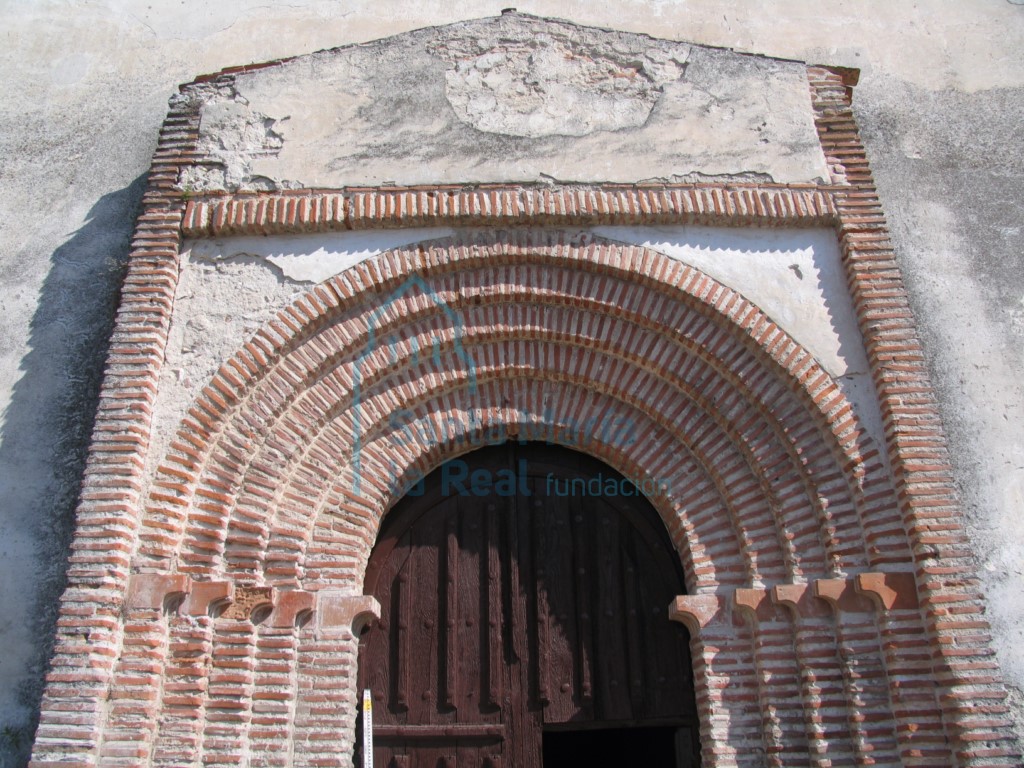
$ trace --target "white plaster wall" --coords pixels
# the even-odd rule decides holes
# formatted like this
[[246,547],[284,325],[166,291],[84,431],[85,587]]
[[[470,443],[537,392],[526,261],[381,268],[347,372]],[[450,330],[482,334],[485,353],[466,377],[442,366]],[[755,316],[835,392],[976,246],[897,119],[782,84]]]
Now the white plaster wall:
[[[366,41],[428,25],[498,14],[501,6],[481,1],[332,0],[142,2],[138,0],[0,0],[0,413],[0,738],[0,765],[21,765],[27,755],[52,628],[102,357],[130,231],[159,126],[176,84],[227,66]],[[519,10],[588,24],[772,55],[862,68],[854,100],[940,395],[1001,661],[1011,682],[1024,689],[1024,542],[1021,490],[1024,485],[1024,403],[1019,373],[1024,369],[1024,232],[1024,152],[1019,133],[1024,120],[1024,5],[1006,0],[859,0],[772,0],[743,4],[728,0],[518,0]]]
[[[721,176],[801,184],[829,177],[813,120],[805,68],[798,63],[590,28],[509,12],[493,19],[424,30],[374,43],[318,53],[274,67],[237,75],[232,86],[209,94],[201,110],[200,148],[224,164],[190,169],[184,182],[197,191],[312,186],[504,182],[632,182]],[[311,100],[309,83],[317,83]]]
[[158,398],[154,406],[154,427],[147,467],[151,473],[161,461],[187,409],[223,363],[265,323],[312,286],[374,255],[401,245],[448,236],[452,229],[435,228],[278,237],[242,237],[191,240],[184,243],[182,265]]
[[[434,228],[266,237],[233,237],[187,241],[159,395],[154,407],[155,427],[148,471],[154,472],[188,407],[223,362],[262,325],[305,290],[385,250],[407,244],[451,236],[455,230]],[[587,230],[610,240],[649,247],[701,270],[745,296],[803,345],[840,384],[873,440],[884,446],[881,418],[870,381],[866,356],[845,282],[838,245],[833,230],[738,229],[690,226],[629,227],[605,226]]]

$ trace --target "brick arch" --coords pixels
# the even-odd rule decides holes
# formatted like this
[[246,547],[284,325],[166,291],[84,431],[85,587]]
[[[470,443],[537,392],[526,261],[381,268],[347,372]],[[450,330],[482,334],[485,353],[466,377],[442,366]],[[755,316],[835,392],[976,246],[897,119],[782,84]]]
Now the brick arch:
[[[692,589],[725,583],[734,585],[793,576],[780,552],[783,543],[777,535],[780,521],[760,496],[763,484],[748,456],[699,404],[677,393],[679,422],[653,410],[649,404],[607,388],[607,383],[569,376],[559,381],[549,381],[560,372],[533,366],[517,366],[510,370],[481,372],[481,384],[471,399],[489,416],[475,429],[485,440],[537,436],[596,455],[630,476],[666,483],[669,492],[653,500],[670,530],[677,550],[683,553],[691,543],[700,546],[703,553],[696,561],[683,560],[687,574],[702,573],[688,583]],[[444,459],[473,447],[473,441],[446,440],[437,445],[412,445],[413,452],[395,453],[392,434],[385,423],[366,448],[363,472],[368,477],[398,477],[397,488]],[[472,428],[458,403],[467,394],[464,390],[436,393],[416,405],[416,433],[427,432],[433,420],[462,422],[460,434]],[[578,435],[579,426],[588,424],[595,413],[633,425],[641,438],[630,445],[598,434]],[[399,493],[388,486],[368,488],[369,498],[363,499],[375,520]],[[804,539],[810,551],[803,566],[814,574],[828,569],[823,549],[809,532]],[[747,533],[755,531],[768,532],[768,542],[753,546]],[[333,489],[340,497],[352,483],[344,481]],[[773,568],[758,567],[758,559],[771,560]],[[777,488],[768,488],[773,497],[779,495]],[[705,480],[695,485],[694,473]],[[558,405],[544,407],[546,398]],[[808,507],[795,514],[807,515]],[[528,386],[540,380],[543,386]]]
[[[597,456],[626,476],[655,483],[666,482],[671,492],[654,496],[651,500],[667,524],[671,538],[683,562],[689,591],[749,583],[752,572],[752,551],[742,548],[737,530],[742,524],[735,501],[724,491],[722,472],[708,466],[704,447],[681,447],[675,435],[642,412],[601,392],[582,396],[580,384],[568,383],[545,391],[556,396],[568,406],[540,414],[527,408],[530,380],[521,374],[507,377],[488,377],[473,397],[494,414],[461,440],[448,440],[396,454],[386,432],[365,449],[364,472],[371,477],[395,477],[396,482],[376,487],[362,509],[332,504],[329,496],[310,533],[311,557],[323,557],[338,545],[331,532],[338,522],[351,528],[365,521],[362,530],[369,534],[356,538],[344,552],[336,555],[345,565],[337,569],[321,567],[306,580],[330,584],[361,581],[380,515],[378,508],[384,498],[398,500],[404,488],[426,473],[420,467],[429,468],[490,442],[537,438]],[[596,407],[634,418],[644,435],[644,444],[623,445],[597,434],[578,439],[579,415]],[[501,407],[505,392],[522,385],[524,400]],[[649,459],[655,451],[674,453],[674,461],[665,467]],[[423,403],[423,414],[439,415],[442,398],[433,398]],[[350,470],[330,491],[338,499],[351,484]]]
[[[345,472],[353,447],[353,413],[360,414],[363,434],[381,432],[381,418],[410,402],[434,402],[433,418],[447,418],[474,403],[457,403],[467,367],[454,342],[468,345],[490,375],[507,380],[518,356],[543,348],[544,358],[527,361],[520,380],[535,378],[553,385],[571,379],[580,394],[596,387],[608,397],[605,414],[632,414],[675,435],[674,449],[696,457],[729,515],[744,561],[742,582],[835,575],[906,558],[906,547],[891,492],[875,454],[836,384],[802,348],[745,298],[700,272],[648,249],[582,236],[534,233],[485,235],[420,244],[389,251],[319,285],[282,312],[221,369],[188,414],[153,484],[138,555],[142,567],[178,568],[199,578],[229,574],[239,582],[299,583],[313,522],[327,509],[368,507],[367,522],[373,527],[394,500],[383,493],[346,503],[346,490],[331,481]],[[437,296],[467,318],[460,340],[454,340],[440,313]],[[364,355],[371,319],[381,337],[399,339]],[[666,498],[661,510],[671,530],[686,502]],[[438,371],[425,363],[421,338],[438,341]],[[352,409],[353,368],[360,366],[361,408]],[[542,420],[544,398],[520,407]],[[430,291],[401,289],[414,274]],[[564,369],[569,360],[584,361],[570,378]],[[406,466],[426,470],[422,456],[413,456]]]
[[[232,611],[231,622],[207,616],[200,597],[165,629],[169,649],[206,644],[210,659],[245,665],[237,680],[261,692],[260,653],[289,655],[289,688],[257,694],[287,697],[290,708],[275,727],[300,743],[310,734],[337,732],[339,744],[351,742],[350,703],[356,647],[351,633],[325,639],[290,622],[297,608],[319,607],[319,595],[360,593],[365,565],[383,516],[416,477],[487,439],[546,438],[601,458],[626,476],[668,479],[668,491],[653,498],[683,563],[689,596],[674,612],[691,626],[704,742],[722,765],[744,765],[716,724],[729,719],[729,733],[758,733],[798,751],[809,741],[847,750],[864,734],[833,725],[818,735],[811,720],[813,679],[803,691],[773,684],[779,651],[819,676],[857,681],[838,646],[846,607],[825,618],[811,589],[851,590],[857,574],[910,560],[891,488],[869,442],[836,384],[805,351],[744,297],[692,268],[647,249],[563,234],[492,232],[390,250],[310,290],[257,334],[217,375],[187,416],[153,484],[137,559],[140,567],[192,577],[192,584],[231,585],[249,601],[275,602],[270,627],[252,627],[248,605]],[[236,702],[218,688],[196,693],[186,709],[176,688],[164,686],[154,754],[173,754],[174,735],[202,710],[241,709],[228,723],[217,719],[202,735],[202,751],[253,742],[245,723],[255,715],[256,697]],[[328,711],[300,693],[321,687],[323,669],[334,669],[338,706]],[[617,440],[590,426],[618,418],[636,427],[636,441]],[[868,661],[885,674],[879,632],[855,637]],[[791,713],[765,731],[758,705]],[[833,685],[828,706],[857,715]],[[885,686],[875,688],[877,712],[890,711]],[[366,351],[371,319],[382,343]],[[356,493],[354,450],[358,442],[361,485]],[[163,674],[182,668],[172,650]],[[455,330],[445,307],[455,309],[462,325]],[[396,439],[405,428],[413,428],[413,439]],[[361,397],[351,397],[357,375]]]

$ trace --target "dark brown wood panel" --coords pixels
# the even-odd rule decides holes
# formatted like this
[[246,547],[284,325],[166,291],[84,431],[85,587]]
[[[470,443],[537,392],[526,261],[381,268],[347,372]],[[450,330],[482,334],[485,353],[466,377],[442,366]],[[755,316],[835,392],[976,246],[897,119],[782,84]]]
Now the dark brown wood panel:
[[[644,498],[607,491],[632,488],[608,467],[578,453],[548,446],[510,444],[476,451],[427,477],[421,494],[407,497],[388,514],[367,571],[366,590],[380,601],[383,615],[361,638],[359,684],[372,689],[375,700],[375,761],[378,766],[477,768],[504,765],[540,768],[542,730],[660,725],[696,729],[696,717],[686,629],[667,620],[667,605],[683,588],[680,567],[659,517]],[[469,483],[475,476],[492,482]]]

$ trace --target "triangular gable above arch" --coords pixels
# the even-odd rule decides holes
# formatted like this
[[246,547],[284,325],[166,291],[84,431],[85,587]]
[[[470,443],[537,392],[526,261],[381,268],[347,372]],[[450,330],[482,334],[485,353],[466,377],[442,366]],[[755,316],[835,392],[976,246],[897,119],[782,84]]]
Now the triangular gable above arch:
[[497,182],[674,182],[712,179],[805,184],[829,178],[825,159],[817,139],[805,64],[709,47],[599,29],[510,12],[497,17],[424,29],[369,43],[323,51],[264,66],[215,75],[184,88],[185,97],[201,100],[200,149],[216,161],[191,169],[183,183],[193,191]]

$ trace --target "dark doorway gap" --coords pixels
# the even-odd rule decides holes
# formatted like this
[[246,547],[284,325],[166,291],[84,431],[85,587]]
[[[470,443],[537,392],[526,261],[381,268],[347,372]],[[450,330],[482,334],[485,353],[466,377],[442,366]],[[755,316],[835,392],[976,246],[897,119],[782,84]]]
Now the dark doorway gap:
[[567,768],[581,765],[656,768],[692,768],[698,764],[694,760],[694,743],[690,729],[670,726],[669,727],[589,728],[579,730],[545,729],[543,736],[543,768]]

